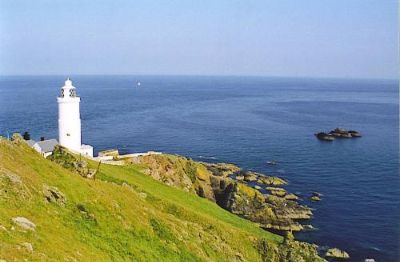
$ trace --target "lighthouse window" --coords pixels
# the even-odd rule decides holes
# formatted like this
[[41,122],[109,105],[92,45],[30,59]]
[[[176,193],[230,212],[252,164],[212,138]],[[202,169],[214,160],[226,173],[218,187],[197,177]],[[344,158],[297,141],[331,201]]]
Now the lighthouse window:
[[76,90],[74,89],[70,89],[70,97],[76,97]]
[[61,89],[61,97],[64,97],[64,89]]
[[68,133],[65,135],[70,136],[70,134]]

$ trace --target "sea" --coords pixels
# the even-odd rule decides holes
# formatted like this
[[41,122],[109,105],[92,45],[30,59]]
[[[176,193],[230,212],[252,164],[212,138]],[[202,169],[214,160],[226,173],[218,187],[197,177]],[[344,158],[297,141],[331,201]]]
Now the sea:
[[[183,155],[202,161],[235,163],[245,169],[283,177],[289,181],[286,189],[299,195],[301,203],[312,208],[314,215],[310,222],[316,229],[296,234],[297,239],[315,243],[323,247],[337,247],[347,251],[351,257],[350,261],[363,261],[367,258],[372,258],[376,261],[399,261],[400,230],[399,131],[399,86],[397,80],[261,77],[217,76],[96,76],[72,75],[71,79],[81,99],[81,113],[83,142],[94,146],[95,152],[116,147],[122,153],[144,152],[150,150]],[[56,99],[67,76],[1,76],[0,81],[0,135],[5,136],[14,132],[28,131],[33,139],[46,138],[57,138],[58,111]],[[351,139],[338,139],[332,142],[320,141],[313,135],[317,132],[331,130],[337,127],[360,131],[363,138]],[[309,196],[314,190],[323,194],[321,202],[309,202]],[[268,165],[267,161],[276,160],[277,165]]]

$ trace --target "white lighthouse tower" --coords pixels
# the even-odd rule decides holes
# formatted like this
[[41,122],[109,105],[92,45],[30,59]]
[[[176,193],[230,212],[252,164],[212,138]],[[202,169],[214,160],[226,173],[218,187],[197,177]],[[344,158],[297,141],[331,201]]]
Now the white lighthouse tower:
[[77,96],[75,87],[72,85],[72,81],[68,78],[65,83],[61,90],[61,95],[57,98],[58,104],[59,120],[58,118],[59,132],[59,144],[67,148],[76,153],[77,153],[92,157],[93,155],[93,147],[86,145],[82,145],[81,140],[81,130],[80,107],[80,97]]

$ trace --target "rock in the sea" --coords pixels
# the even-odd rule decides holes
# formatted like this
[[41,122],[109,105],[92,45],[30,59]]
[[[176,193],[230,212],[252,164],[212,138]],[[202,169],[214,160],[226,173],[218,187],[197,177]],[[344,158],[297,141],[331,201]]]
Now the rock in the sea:
[[287,181],[281,178],[272,176],[260,175],[257,182],[260,184],[263,184],[271,186],[277,186],[286,185],[287,183]]
[[335,140],[335,136],[331,134],[327,134],[324,132],[320,132],[314,135],[320,140],[327,141],[331,141]]
[[265,189],[269,190],[272,195],[280,197],[284,197],[287,193],[287,191],[286,190],[282,188],[272,187],[268,187]]
[[349,254],[348,253],[337,248],[332,248],[328,249],[325,255],[327,257],[331,258],[346,259],[350,258]]
[[35,230],[36,226],[35,224],[26,218],[24,217],[14,217],[16,218],[12,218],[12,221],[19,226],[25,229],[33,231]]
[[258,190],[259,190],[263,189],[258,185],[255,185],[254,188]]
[[313,196],[317,196],[320,197],[324,195],[318,192],[315,191],[311,193]]
[[289,194],[285,195],[285,199],[287,200],[291,200],[294,201],[298,200],[298,196],[294,194],[290,193],[292,194]]
[[312,201],[315,201],[316,202],[321,200],[322,199],[318,196],[314,196],[316,195],[310,197],[311,202]]
[[244,176],[244,180],[247,182],[253,182],[257,181],[258,177],[256,173],[252,172],[246,172]]
[[344,129],[340,128],[335,128],[334,130],[330,131],[327,135],[331,136],[335,138],[356,138],[361,137],[361,135],[358,131],[350,130],[348,131]]
[[357,137],[355,138],[359,137],[362,137],[362,135],[357,131],[352,130],[348,131],[349,135],[350,133],[352,137]]
[[64,194],[56,187],[45,185],[43,187],[43,193],[45,197],[46,200],[50,203],[55,203],[61,206],[65,206],[66,200],[66,198]]

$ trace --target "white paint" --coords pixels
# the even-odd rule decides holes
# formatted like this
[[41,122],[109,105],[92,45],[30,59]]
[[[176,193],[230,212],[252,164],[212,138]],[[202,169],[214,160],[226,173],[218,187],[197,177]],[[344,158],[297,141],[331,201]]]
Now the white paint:
[[93,157],[93,147],[89,145],[82,144],[81,147],[81,153],[86,156]]
[[61,90],[61,95],[57,98],[58,104],[58,109],[59,117],[58,121],[59,129],[59,142],[61,146],[63,146],[76,153],[83,154],[92,157],[93,155],[93,148],[88,145],[81,145],[81,130],[80,107],[80,97],[77,96],[75,87],[72,85],[72,81],[68,78],[65,83]]

